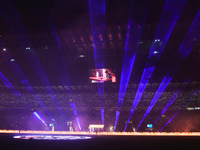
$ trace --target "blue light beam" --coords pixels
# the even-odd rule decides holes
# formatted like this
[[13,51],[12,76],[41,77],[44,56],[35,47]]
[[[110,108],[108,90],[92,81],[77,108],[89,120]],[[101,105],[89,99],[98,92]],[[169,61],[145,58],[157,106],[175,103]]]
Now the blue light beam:
[[164,77],[164,78],[157,91],[149,106],[144,115],[136,130],[136,132],[144,120],[151,110],[161,95],[169,83],[172,79],[172,77]]
[[142,119],[136,130],[138,130],[139,127],[151,110],[161,95],[170,82],[177,71],[181,65],[183,61],[188,55],[190,53],[196,42],[197,41],[191,40],[196,38],[196,39],[200,38],[200,28],[199,30],[200,22],[200,11],[199,11],[193,22],[193,23],[190,28],[183,42],[182,43],[181,47],[180,47],[178,52],[177,57],[176,56],[173,62],[172,62],[167,74],[169,75],[165,76],[158,89],[147,110]]
[[189,30],[184,41],[179,49],[178,53],[180,54],[182,58],[186,58],[192,49],[194,45],[195,45],[197,41],[200,37],[200,28],[199,30],[200,22],[200,10],[199,10]]
[[163,127],[159,132],[161,132],[165,127],[166,126],[177,116],[177,114],[180,110],[179,108],[178,110],[169,120]]
[[1,71],[0,74],[0,79],[9,90],[13,92],[13,94],[15,94],[17,96],[21,96],[21,95],[13,86],[8,80],[2,73]]
[[77,125],[78,123],[79,130],[81,130],[80,122],[78,116],[75,104],[72,100],[70,100],[70,104],[73,111],[74,115],[76,119]]
[[[23,72],[20,68],[16,62],[17,61],[10,62],[11,59],[13,59],[12,55],[10,54],[8,48],[7,51],[2,55],[1,56],[12,70],[22,83],[32,95],[34,98],[45,111],[49,116],[52,120],[53,119],[52,115],[49,112],[46,107],[43,103],[38,95],[26,77]],[[3,47],[7,47],[2,43],[1,44],[5,46]],[[56,124],[58,127],[59,129],[59,126],[57,124],[56,122]]]
[[[93,41],[94,54],[95,60],[96,69],[104,68],[105,64],[105,49],[104,45],[105,41],[105,0],[98,0],[100,1],[92,0],[88,0],[89,6],[90,16],[91,26]],[[103,41],[99,40],[99,37],[101,34]]]
[[[188,104],[187,105],[187,101],[186,104],[177,110],[175,113],[164,126],[163,126],[159,132],[161,132],[171,121],[175,118],[177,114],[181,109],[186,108]],[[187,98],[187,100],[192,100],[192,98],[200,94],[200,85],[197,90],[196,90],[191,94],[189,98]],[[192,102],[193,101],[191,101],[191,102]]]
[[[12,1],[10,0],[6,0],[8,1],[4,1],[4,3],[0,3],[0,12],[8,24],[15,36],[22,49],[29,60],[32,66],[43,84],[49,94],[56,105],[56,106],[59,111],[65,122],[67,122],[62,110],[53,91],[44,71],[37,56],[26,32],[22,22],[14,5]],[[16,33],[21,33],[20,35]],[[26,48],[29,47],[29,49]],[[50,88],[47,88],[48,87]]]
[[[163,11],[158,27],[156,34],[154,38],[154,41],[150,50],[147,62],[144,69],[136,94],[129,116],[127,123],[124,130],[125,131],[132,116],[139,102],[152,74],[159,59],[165,47],[172,32],[177,21],[182,10],[184,5],[185,5],[186,0],[176,0],[178,1],[171,0],[167,0],[164,7]],[[158,38],[159,40],[159,41],[157,40]],[[167,26],[166,24],[167,22]]]
[[[131,2],[129,16],[127,27],[126,38],[124,52],[123,64],[122,69],[120,83],[119,93],[118,98],[118,102],[116,114],[114,129],[115,131],[120,113],[121,108],[123,104],[123,102],[127,87],[131,74],[134,63],[140,40],[143,29],[144,24],[146,17],[147,12],[148,10],[149,0],[142,0],[145,2],[141,3],[139,3],[143,5],[138,6],[140,4],[133,0]],[[139,14],[140,14],[140,17],[138,19],[138,14],[135,14],[133,11],[137,8],[135,7],[139,7],[141,11]]]
[[180,89],[176,90],[176,91],[169,101],[168,102],[162,111],[159,117],[155,120],[154,124],[156,124],[156,123],[160,118],[160,116],[164,115],[164,114],[167,110],[173,103],[178,97],[181,93],[182,93],[183,89],[179,90]]
[[[96,69],[104,68],[105,66],[105,0],[95,1],[97,0],[88,0],[90,15],[91,27],[93,40],[93,44],[95,63]],[[98,83],[98,88],[99,98],[101,110],[101,116],[102,124],[104,124],[104,83]],[[102,40],[99,39],[100,36]]]
[[[64,59],[62,50],[60,41],[59,36],[57,31],[56,26],[54,22],[52,22],[51,27],[52,32],[53,36],[57,43],[58,48],[53,49],[58,56],[59,57],[55,57],[53,56],[54,59],[56,64],[56,68],[58,72],[63,86],[66,86],[67,85],[70,89],[69,93],[71,96],[72,92],[70,84],[69,79],[69,78],[67,73],[65,61]],[[79,130],[81,130],[81,126],[79,120],[77,112],[75,105],[75,103],[74,102],[70,102],[72,110],[73,110],[74,115],[76,118],[77,123],[79,128]],[[68,93],[68,92],[65,88],[65,92]],[[51,41],[50,42],[47,38],[48,42],[49,44]]]
[[35,115],[46,127],[47,125],[43,119],[39,116],[37,112],[33,112],[34,116]]

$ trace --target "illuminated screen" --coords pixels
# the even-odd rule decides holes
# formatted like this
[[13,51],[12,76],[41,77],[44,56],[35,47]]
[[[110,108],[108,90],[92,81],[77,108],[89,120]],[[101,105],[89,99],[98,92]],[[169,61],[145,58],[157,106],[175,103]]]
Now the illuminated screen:
[[102,69],[90,69],[89,72],[89,77],[90,83],[99,83],[110,82],[114,82],[112,83],[116,82],[116,76],[115,72],[111,69],[104,68]]

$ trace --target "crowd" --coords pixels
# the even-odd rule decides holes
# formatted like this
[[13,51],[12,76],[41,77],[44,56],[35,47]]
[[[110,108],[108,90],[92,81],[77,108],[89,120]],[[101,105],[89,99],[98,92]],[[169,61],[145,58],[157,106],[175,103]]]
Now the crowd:
[[16,110],[0,109],[0,129],[4,129],[21,130],[38,130],[45,129],[44,125],[32,114],[34,113],[26,110]]
[[[88,121],[85,126],[86,129],[88,124],[96,122],[97,123],[102,123],[98,121],[101,120],[100,114],[101,108],[98,92],[89,93],[84,91],[70,94],[64,91],[61,93],[50,94],[43,92],[38,93],[37,95],[33,95],[27,92],[21,92],[21,96],[15,96],[12,92],[8,90],[9,91],[0,91],[0,118],[0,128],[18,129],[20,128],[25,129],[23,128],[29,129],[30,127],[34,129],[41,128],[41,124],[34,125],[34,127],[27,125],[27,122],[30,122],[30,116],[32,116],[34,111],[41,110],[45,110],[40,106],[42,102],[52,114],[58,114],[54,116],[62,124],[62,119],[57,108],[60,106],[66,115],[70,120],[75,119],[71,116],[73,116],[73,111],[70,104],[74,102],[79,116],[82,118],[81,123]],[[184,106],[188,106],[193,107],[200,106],[200,102],[199,100],[200,96],[198,90],[194,89],[187,89],[183,90],[174,102],[169,109],[170,110],[168,114],[161,117],[160,114],[162,110],[177,90],[168,90],[164,91],[151,111],[141,127],[141,129],[145,129],[147,123],[152,123],[159,117],[160,117],[159,121],[155,127],[160,128],[178,109]],[[103,98],[104,98],[105,124],[106,129],[107,128],[115,123],[115,119],[118,101],[118,92],[105,92]],[[132,117],[127,129],[128,131],[132,131],[134,127],[137,127],[151,101],[155,94],[155,92],[151,91],[145,91],[143,94],[134,114]],[[135,91],[127,91],[124,98],[123,105],[121,111],[118,125],[116,130],[123,131],[131,109],[136,93]],[[13,111],[17,111],[18,113],[12,113],[8,113]],[[170,128],[172,131],[172,128],[178,130],[178,128],[172,127]],[[47,114],[45,114],[47,118]]]
[[[59,106],[64,107],[70,107],[70,102],[75,102],[76,107],[79,108],[85,108],[83,107],[89,108],[93,108],[100,107],[100,101],[99,94],[97,93],[85,93],[87,92],[73,93],[71,94],[63,92],[63,93],[50,94],[46,93],[41,93],[32,95],[31,93],[26,93],[19,96],[14,95],[10,92],[0,92],[0,107],[3,108],[23,108],[29,106],[33,108],[37,108],[41,107],[39,102],[42,102],[46,107],[50,107],[51,108]],[[200,97],[200,95],[194,95],[194,90],[190,90],[186,91],[183,91],[176,99],[173,104],[173,106],[180,107],[186,103],[190,101],[190,105],[199,105],[198,101]],[[117,91],[112,93],[104,93],[103,99],[101,98],[104,103],[104,107],[109,108],[113,108],[117,107],[118,99],[118,95]],[[159,108],[164,107],[167,103],[172,97],[174,95],[175,91],[171,90],[173,91],[164,91],[158,100],[155,106]],[[155,94],[155,92],[144,92],[142,96],[138,105],[139,108],[146,108],[149,104],[153,98]],[[135,97],[136,93],[137,92],[128,92],[127,94],[126,92],[123,102],[123,107],[127,108],[131,107]]]

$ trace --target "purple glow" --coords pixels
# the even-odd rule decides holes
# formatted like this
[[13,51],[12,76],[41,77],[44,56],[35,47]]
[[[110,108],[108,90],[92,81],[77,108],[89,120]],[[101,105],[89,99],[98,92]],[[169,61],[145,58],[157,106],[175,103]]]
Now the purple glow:
[[103,125],[104,123],[104,83],[98,83],[98,87],[99,99],[101,110],[101,119]]
[[76,110],[75,103],[74,102],[70,102],[70,104],[75,116],[77,116],[77,111]]
[[76,121],[78,125],[80,131],[81,129],[80,122],[79,121],[77,112],[76,107],[74,102],[70,102],[71,107],[73,111],[75,118],[76,116]]
[[81,130],[80,121],[79,123],[79,118],[77,117],[75,118],[79,128],[79,130]]
[[[172,32],[177,21],[182,10],[184,5],[185,5],[186,0],[176,0],[178,1],[171,0],[167,0],[164,7],[163,11],[158,27],[156,34],[154,38],[154,41],[150,50],[147,62],[145,66],[141,80],[134,100],[130,114],[126,125],[124,131],[125,131],[132,116],[139,102],[141,97],[152,74],[155,68],[156,64],[159,59]],[[168,25],[166,27],[166,23],[167,21]]]
[[104,124],[104,109],[101,109],[101,114],[102,124]]

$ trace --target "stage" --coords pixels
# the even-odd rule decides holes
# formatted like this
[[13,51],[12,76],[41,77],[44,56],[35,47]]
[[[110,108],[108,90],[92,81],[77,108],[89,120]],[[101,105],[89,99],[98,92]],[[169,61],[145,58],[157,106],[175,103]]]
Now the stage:
[[54,149],[58,149],[91,150],[98,149],[102,150],[119,149],[119,150],[126,149],[169,149],[176,150],[181,148],[185,148],[190,149],[197,148],[199,145],[200,137],[200,133],[196,132],[164,132],[158,133],[160,132],[96,132],[77,132],[57,131],[51,132],[53,131],[37,131],[25,130],[27,131],[21,130],[0,130],[0,143],[2,147],[6,147],[8,149],[14,149],[12,148],[19,149],[47,149],[49,150]]
[[10,134],[19,135],[25,134],[40,135],[74,135],[91,136],[200,136],[200,132],[94,132],[78,131],[74,132],[64,131],[48,131],[30,130],[0,130],[0,133]]

